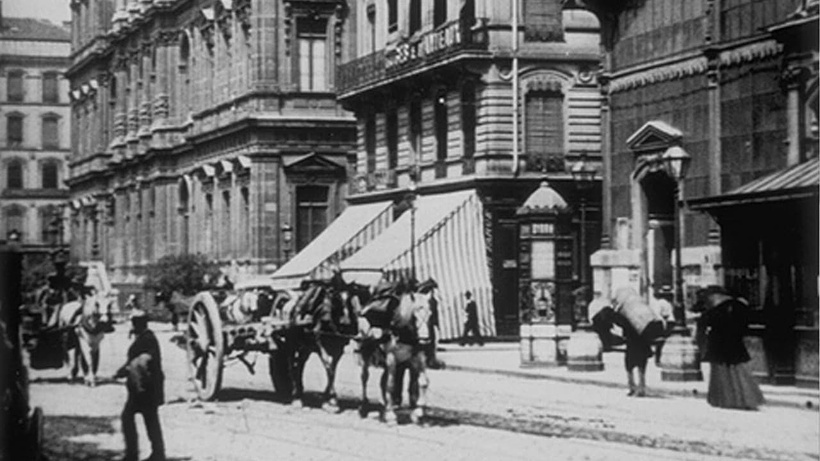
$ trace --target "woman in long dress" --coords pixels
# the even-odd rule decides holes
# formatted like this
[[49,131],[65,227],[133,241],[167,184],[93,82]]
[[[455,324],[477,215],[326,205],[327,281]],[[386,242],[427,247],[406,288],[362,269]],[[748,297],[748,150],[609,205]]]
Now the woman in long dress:
[[710,363],[710,376],[707,400],[711,406],[725,408],[754,410],[765,401],[757,383],[749,371],[747,363],[750,357],[743,341],[749,322],[749,308],[745,301],[719,291],[708,294],[710,306],[705,309],[698,322],[698,334],[703,354],[703,360]]

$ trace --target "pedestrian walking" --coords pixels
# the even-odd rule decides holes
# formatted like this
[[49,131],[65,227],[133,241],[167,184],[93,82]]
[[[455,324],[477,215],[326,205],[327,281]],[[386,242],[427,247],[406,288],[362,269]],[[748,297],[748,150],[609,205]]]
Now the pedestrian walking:
[[745,300],[733,296],[721,287],[709,287],[698,293],[698,301],[692,310],[703,312],[697,322],[697,342],[702,352],[702,360],[710,363],[710,374],[707,401],[712,406],[723,408],[756,410],[765,401],[760,388],[747,367],[750,357],[743,341],[748,328],[749,318],[749,307]]
[[464,326],[463,333],[460,343],[462,346],[468,343],[471,345],[476,342],[481,346],[483,346],[483,339],[481,335],[478,318],[478,314],[477,305],[472,298],[472,294],[469,290],[465,292],[465,296],[467,303],[465,307],[466,319]]
[[126,363],[115,373],[115,379],[125,377],[128,395],[121,415],[122,427],[125,444],[125,461],[136,461],[139,455],[137,430],[134,416],[141,412],[152,451],[147,461],[165,461],[164,444],[158,410],[164,399],[164,378],[162,369],[160,347],[155,335],[148,327],[148,316],[144,311],[138,309],[131,312],[131,321],[135,338],[128,350]]
[[[624,363],[626,371],[629,390],[627,395],[641,397],[646,395],[646,368],[648,360],[653,355],[651,346],[653,341],[664,332],[660,318],[648,305],[643,302],[638,294],[634,289],[625,287],[617,290],[612,301],[612,305],[616,315],[613,316],[613,321],[622,331],[622,335],[626,350]],[[634,376],[637,370],[637,384]]]
[[430,316],[428,320],[428,325],[431,338],[430,344],[426,345],[426,358],[427,366],[432,369],[439,369],[444,368],[444,363],[437,358],[437,351],[439,332],[439,316],[438,301],[435,292],[438,286],[434,280],[429,279],[419,285],[418,291],[423,294],[429,294],[429,298]]

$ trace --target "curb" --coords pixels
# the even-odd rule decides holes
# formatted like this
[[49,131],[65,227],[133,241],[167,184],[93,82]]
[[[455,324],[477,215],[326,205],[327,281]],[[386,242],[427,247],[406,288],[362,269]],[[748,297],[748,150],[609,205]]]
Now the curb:
[[[481,374],[489,374],[528,379],[540,379],[572,384],[590,385],[627,390],[626,384],[608,382],[580,377],[567,377],[536,374],[523,371],[490,369],[465,365],[456,365],[447,363],[444,370],[460,371]],[[764,394],[765,406],[786,407],[813,411],[817,411],[820,406],[816,397],[807,397],[802,396],[794,399],[784,399]],[[693,398],[705,400],[706,395],[694,389],[690,391],[674,389],[665,389],[657,387],[647,386],[652,392],[661,395]],[[804,402],[797,401],[798,398]]]

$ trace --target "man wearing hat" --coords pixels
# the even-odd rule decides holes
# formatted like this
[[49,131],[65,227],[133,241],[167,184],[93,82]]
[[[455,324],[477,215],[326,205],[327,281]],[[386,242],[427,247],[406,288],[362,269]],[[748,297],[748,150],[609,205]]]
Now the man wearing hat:
[[135,414],[141,412],[152,448],[151,456],[146,460],[153,461],[165,461],[164,445],[158,410],[164,399],[164,376],[162,371],[160,347],[156,337],[148,327],[148,317],[146,312],[140,309],[134,309],[130,316],[135,338],[128,351],[126,363],[117,371],[115,378],[127,377],[128,396],[121,416],[123,433],[125,441],[125,461],[137,461],[139,452],[137,430],[135,422]]
[[427,367],[434,369],[439,369],[444,368],[444,363],[438,359],[436,354],[438,342],[439,316],[438,301],[434,291],[438,288],[437,284],[432,278],[419,284],[418,291],[423,294],[429,294],[429,298],[430,316],[428,322],[431,339],[430,344],[425,346],[427,359]]

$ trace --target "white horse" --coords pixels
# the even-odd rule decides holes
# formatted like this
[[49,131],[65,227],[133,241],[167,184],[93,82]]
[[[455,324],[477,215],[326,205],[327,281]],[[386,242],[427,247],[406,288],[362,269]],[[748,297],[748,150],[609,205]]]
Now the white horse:
[[[61,307],[58,320],[58,327],[64,331],[64,365],[69,368],[69,380],[74,380],[78,372],[78,367],[82,366],[84,374],[84,382],[90,386],[96,386],[96,376],[99,365],[99,356],[100,344],[105,334],[113,331],[112,299],[94,293],[85,296],[80,300],[71,301]],[[72,349],[74,353],[72,358]]]

